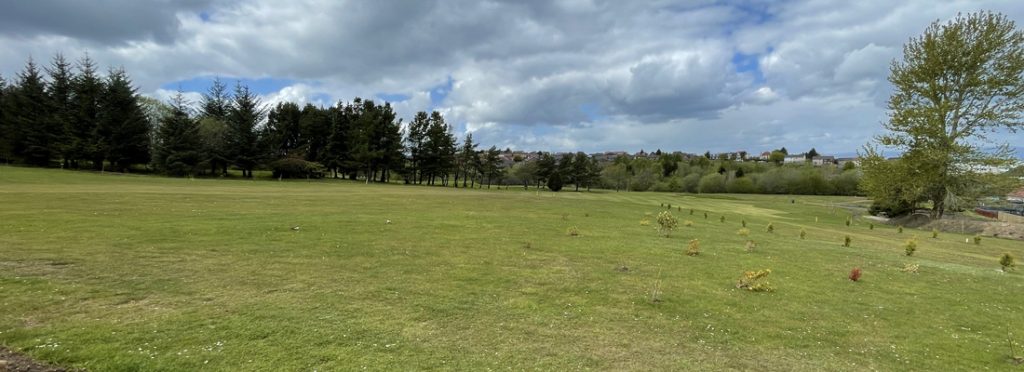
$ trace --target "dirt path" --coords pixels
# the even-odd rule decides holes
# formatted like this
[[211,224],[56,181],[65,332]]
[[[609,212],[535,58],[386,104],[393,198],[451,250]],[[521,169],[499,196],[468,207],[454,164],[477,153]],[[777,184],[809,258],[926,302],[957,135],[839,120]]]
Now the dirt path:
[[0,372],[65,372],[70,370],[61,367],[57,367],[36,361],[22,354],[17,353],[0,346]]

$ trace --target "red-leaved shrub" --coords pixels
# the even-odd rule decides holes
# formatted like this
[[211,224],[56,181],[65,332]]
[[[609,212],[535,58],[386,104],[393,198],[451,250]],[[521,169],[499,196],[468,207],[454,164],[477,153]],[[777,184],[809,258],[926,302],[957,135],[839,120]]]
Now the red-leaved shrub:
[[860,277],[861,277],[862,273],[861,269],[859,267],[857,268],[853,268],[850,273],[849,275],[849,279],[853,281],[859,281]]

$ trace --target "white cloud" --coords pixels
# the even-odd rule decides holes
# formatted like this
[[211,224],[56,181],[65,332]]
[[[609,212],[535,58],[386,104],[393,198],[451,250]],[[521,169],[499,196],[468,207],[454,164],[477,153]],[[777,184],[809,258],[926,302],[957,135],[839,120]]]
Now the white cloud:
[[[160,89],[166,83],[206,76],[283,79],[291,83],[262,97],[269,105],[283,100],[329,104],[359,96],[370,99],[380,94],[400,94],[410,98],[392,104],[402,118],[421,110],[437,109],[462,131],[473,131],[482,144],[531,149],[596,150],[680,149],[695,152],[776,147],[814,147],[826,151],[853,151],[879,130],[890,88],[886,78],[890,61],[900,55],[902,45],[933,21],[980,9],[997,10],[1024,25],[1024,4],[1007,0],[933,2],[929,0],[840,2],[817,0],[774,2],[661,1],[652,3],[603,0],[516,1],[428,0],[374,2],[311,0],[288,2],[265,0],[194,0],[141,6],[131,2],[87,9],[47,0],[20,4],[0,16],[0,72],[10,79],[30,55],[41,62],[57,51],[75,59],[87,52],[102,66],[124,66],[142,91],[161,98],[171,93]],[[430,92],[451,79],[452,87],[441,102],[432,101]],[[753,57],[750,65],[733,63],[736,52]]]

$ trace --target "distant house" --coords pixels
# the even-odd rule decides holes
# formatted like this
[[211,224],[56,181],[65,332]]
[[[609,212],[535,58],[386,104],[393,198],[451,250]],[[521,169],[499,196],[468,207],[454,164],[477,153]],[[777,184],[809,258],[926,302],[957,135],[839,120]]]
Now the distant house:
[[815,166],[832,165],[836,163],[835,156],[816,156],[812,158],[812,164]]
[[1024,203],[1024,188],[1021,188],[1007,195],[1007,199],[1008,201],[1020,203]]
[[845,166],[845,164],[850,163],[852,163],[859,168],[861,161],[859,157],[845,157],[843,158],[837,158],[836,160],[836,164],[841,168]]
[[771,152],[765,151],[767,152],[762,152],[759,157],[759,159],[763,161],[767,161],[770,160]]
[[787,155],[784,159],[783,163],[786,164],[799,164],[803,163],[807,161],[806,156],[805,154],[801,153],[802,154],[791,155]]

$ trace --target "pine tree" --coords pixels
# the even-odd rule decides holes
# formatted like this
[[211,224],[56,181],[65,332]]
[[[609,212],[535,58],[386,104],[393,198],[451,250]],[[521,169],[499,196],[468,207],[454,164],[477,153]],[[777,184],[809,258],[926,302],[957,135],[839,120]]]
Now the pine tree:
[[269,111],[267,115],[267,122],[264,130],[266,134],[261,137],[265,139],[269,159],[276,159],[291,156],[302,156],[296,153],[300,148],[304,146],[300,123],[302,116],[302,111],[297,104],[290,102],[283,102],[278,104]]
[[207,93],[204,93],[199,108],[199,120],[200,132],[203,148],[204,161],[210,168],[211,173],[220,173],[226,176],[229,163],[227,139],[228,131],[227,118],[232,98],[228,95],[226,85],[221,82],[219,78],[215,78]]
[[50,112],[49,96],[45,93],[46,86],[38,68],[30,58],[25,68],[20,74],[17,85],[11,94],[8,114],[11,126],[12,150],[14,156],[22,159],[29,164],[41,166],[48,166],[53,156],[57,155],[58,132]]
[[251,178],[253,168],[259,163],[260,153],[258,146],[259,137],[255,126],[263,119],[265,113],[259,98],[246,86],[238,82],[236,86],[233,99],[227,112],[226,151],[227,158],[236,166],[242,170],[243,177]]
[[188,106],[179,92],[170,103],[171,111],[163,116],[160,121],[160,125],[155,134],[153,157],[157,169],[169,174],[190,176],[195,173],[202,158],[202,145],[199,125],[197,121],[190,116]]
[[351,157],[350,146],[350,139],[352,130],[351,125],[351,107],[340,102],[336,106],[329,109],[328,114],[330,122],[330,134],[326,146],[323,164],[329,169],[333,171],[333,177],[338,178],[339,173],[352,175],[355,166]]
[[411,168],[410,170],[411,182],[419,184],[423,182],[421,174],[423,172],[424,158],[427,152],[426,146],[427,144],[427,133],[430,123],[428,115],[424,110],[416,113],[412,121],[409,122],[406,140],[408,151],[410,155],[410,160]]
[[104,82],[98,74],[96,64],[87,55],[77,62],[78,73],[75,77],[72,84],[72,117],[66,128],[65,156],[70,159],[69,166],[76,168],[80,167],[80,161],[87,160],[93,162],[94,169],[101,169],[103,162],[102,155],[99,151],[100,142],[97,133],[100,109],[100,99],[105,89]]
[[461,171],[463,179],[463,187],[466,187],[467,179],[472,179],[473,165],[477,150],[477,144],[473,142],[472,133],[467,133],[462,145],[461,150],[458,156],[459,167]]
[[62,167],[66,168],[70,166],[71,134],[74,112],[73,89],[74,77],[71,64],[59,52],[46,70],[50,80],[47,90],[49,98],[51,118],[54,122],[54,129],[58,129],[58,147],[63,162]]
[[97,131],[100,142],[99,150],[115,169],[122,172],[128,171],[131,165],[148,163],[150,159],[150,123],[140,104],[136,89],[132,86],[132,82],[123,69],[116,69],[109,72],[100,102],[101,108]]
[[332,124],[328,110],[320,108],[308,103],[302,109],[299,123],[300,125],[300,140],[302,144],[300,149],[305,155],[305,160],[313,162],[318,162],[323,163],[325,158],[331,132]]

